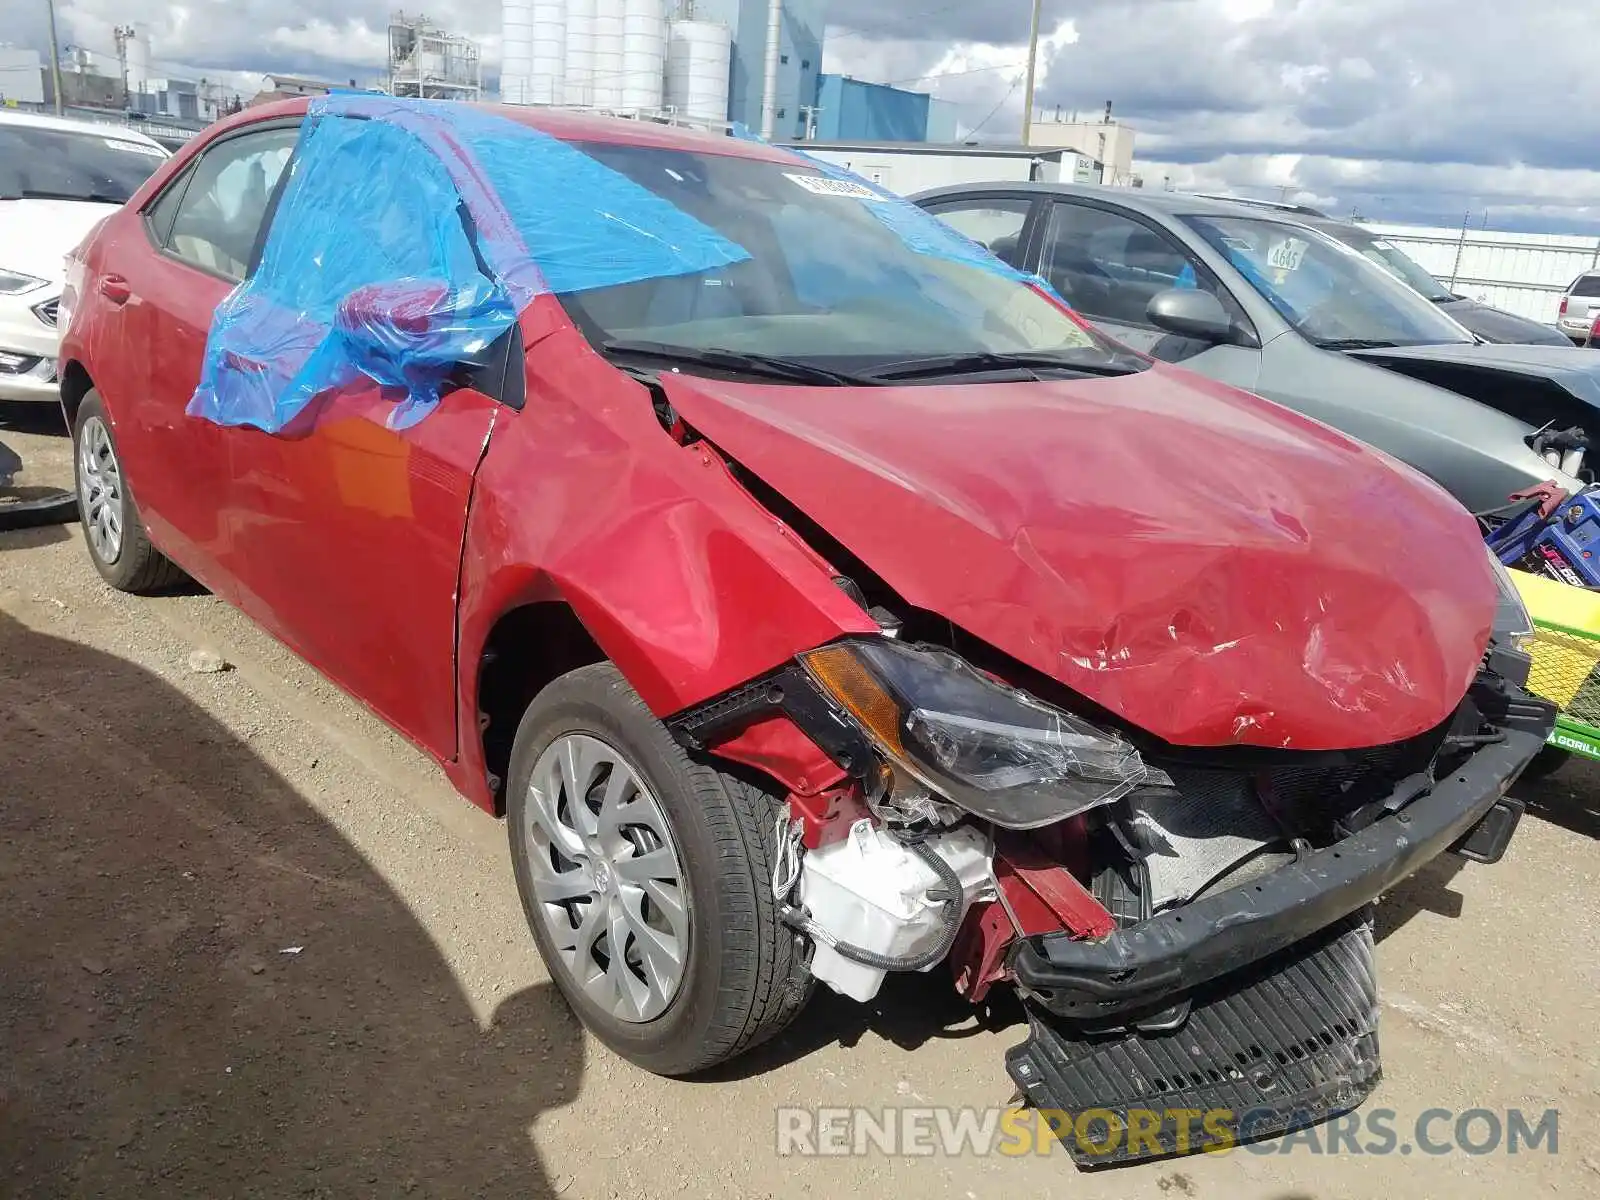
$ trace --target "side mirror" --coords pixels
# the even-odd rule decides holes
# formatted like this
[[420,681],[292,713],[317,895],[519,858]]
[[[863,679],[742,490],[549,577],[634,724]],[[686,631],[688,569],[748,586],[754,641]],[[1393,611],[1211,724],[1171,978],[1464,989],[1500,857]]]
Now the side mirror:
[[1146,313],[1147,320],[1158,328],[1183,336],[1214,343],[1230,342],[1235,338],[1234,322],[1218,298],[1210,292],[1197,289],[1172,288],[1159,292],[1149,300]]
[[347,352],[361,370],[384,383],[405,384],[421,375],[442,375],[459,366],[479,366],[487,349],[516,316],[505,297],[489,286],[455,288],[440,280],[400,280],[363,286],[346,295],[337,305],[332,322]]

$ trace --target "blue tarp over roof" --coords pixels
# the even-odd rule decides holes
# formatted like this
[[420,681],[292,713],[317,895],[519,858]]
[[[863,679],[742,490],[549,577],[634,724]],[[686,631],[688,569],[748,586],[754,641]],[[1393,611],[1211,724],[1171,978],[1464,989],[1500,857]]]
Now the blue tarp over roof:
[[[219,424],[281,432],[326,391],[365,376],[406,392],[389,425],[402,429],[432,412],[449,372],[499,339],[533,298],[708,271],[750,259],[744,248],[594,157],[537,129],[471,105],[364,94],[336,94],[312,100],[256,269],[220,305],[213,319],[198,387],[186,411]],[[1047,288],[1036,277],[1017,271],[922,210],[831,164],[795,155],[824,174],[869,189],[872,213],[916,252],[960,262]]]
[[708,270],[749,258],[745,250],[636,183],[569,145],[518,122],[468,106],[368,95],[333,95],[312,101],[258,267],[216,311],[191,416],[278,433],[305,410],[318,393],[364,374],[409,393],[390,424],[402,428],[430,412],[447,371],[499,338],[533,297]]

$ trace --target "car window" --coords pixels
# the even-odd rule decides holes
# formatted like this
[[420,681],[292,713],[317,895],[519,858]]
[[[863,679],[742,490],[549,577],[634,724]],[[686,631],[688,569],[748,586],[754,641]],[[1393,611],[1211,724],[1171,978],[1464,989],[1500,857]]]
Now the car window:
[[[961,258],[916,248],[928,240],[918,227],[927,215],[896,202],[860,199],[854,185],[829,179],[805,164],[628,144],[578,143],[584,152],[669,202],[744,251],[748,258],[706,271],[562,293],[559,300],[591,340],[647,341],[679,348],[713,348],[788,358],[844,369],[865,369],[921,357],[964,354],[1078,351],[1097,362],[1120,359],[1118,348],[1074,319],[1027,281]],[[537,258],[541,229],[525,230]]]
[[161,245],[168,244],[174,218],[189,181],[194,176],[194,168],[192,164],[167,185],[155,202],[146,209],[146,217],[155,240]]
[[1071,305],[1089,317],[1153,329],[1146,315],[1149,302],[1158,292],[1173,288],[1200,288],[1218,296],[1238,321],[1245,316],[1211,273],[1171,237],[1128,216],[1108,210],[1067,202],[1054,203],[1044,237],[1041,272]]
[[1586,274],[1578,278],[1574,283],[1571,289],[1571,295],[1585,297],[1600,297],[1600,275]]
[[177,205],[165,243],[179,257],[202,268],[235,280],[244,278],[271,195],[299,136],[296,127],[279,127],[232,137],[203,152],[193,169],[193,176]]
[[168,157],[159,147],[115,135],[114,129],[103,133],[0,123],[0,198],[40,198],[90,201],[123,204]]
[[1326,235],[1297,224],[1256,217],[1189,216],[1184,218],[1218,253],[1226,257],[1252,287],[1310,342],[1329,348],[1470,343],[1473,336],[1433,304],[1359,252]]
[[1437,302],[1453,300],[1454,296],[1433,276],[1391,242],[1386,239],[1375,237],[1357,227],[1349,226],[1335,230],[1327,227],[1322,230],[1360,253],[1430,300]]
[[1021,238],[1033,203],[1027,199],[984,198],[980,199],[949,201],[926,205],[927,210],[964,235],[988,249],[998,257],[1014,266],[1021,266]]

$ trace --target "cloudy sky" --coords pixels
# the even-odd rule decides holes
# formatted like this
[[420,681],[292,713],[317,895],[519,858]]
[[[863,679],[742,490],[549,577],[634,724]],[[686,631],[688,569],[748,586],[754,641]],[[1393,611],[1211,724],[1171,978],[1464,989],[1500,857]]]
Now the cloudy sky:
[[[1291,197],[1375,219],[1458,226],[1465,215],[1491,228],[1600,233],[1600,143],[1586,118],[1600,109],[1600,74],[1590,64],[1600,40],[1600,10],[1591,5],[1497,0],[1045,0],[1037,105],[1047,111],[1097,111],[1109,98],[1119,119],[1137,128],[1136,167],[1149,185]],[[113,23],[138,19],[150,25],[155,58],[201,73],[284,71],[366,81],[382,73],[388,0],[56,0],[63,41],[110,53]],[[825,69],[924,89],[958,104],[964,125],[983,139],[1018,140],[1030,0],[874,0],[835,4],[825,51]],[[483,40],[489,61],[498,57],[498,5],[494,0],[429,0],[426,11],[449,27]],[[43,47],[43,0],[0,0],[0,38]]]

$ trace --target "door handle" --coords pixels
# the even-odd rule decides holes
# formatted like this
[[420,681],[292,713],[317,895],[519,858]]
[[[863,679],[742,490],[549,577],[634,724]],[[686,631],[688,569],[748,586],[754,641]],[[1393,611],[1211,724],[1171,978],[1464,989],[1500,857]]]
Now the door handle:
[[123,305],[131,298],[132,294],[130,286],[125,278],[119,275],[112,274],[101,277],[98,284],[98,289],[101,295],[116,305]]

